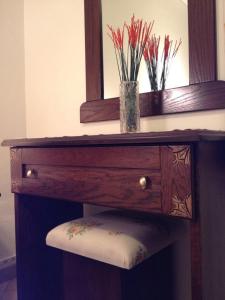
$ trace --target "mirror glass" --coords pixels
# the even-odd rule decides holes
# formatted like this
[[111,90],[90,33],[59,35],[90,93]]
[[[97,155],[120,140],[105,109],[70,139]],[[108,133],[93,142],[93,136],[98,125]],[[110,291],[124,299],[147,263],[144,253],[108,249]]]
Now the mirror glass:
[[[124,22],[129,24],[132,16],[134,13],[136,19],[142,19],[147,22],[154,21],[152,32],[156,37],[160,36],[161,40],[159,50],[159,64],[161,61],[164,39],[165,35],[169,35],[171,40],[176,41],[182,40],[182,43],[175,58],[171,63],[169,70],[169,74],[166,86],[167,89],[175,87],[184,86],[189,84],[189,62],[188,39],[188,0],[134,0],[102,0],[102,13],[103,49],[104,79],[104,98],[109,98],[118,97],[119,93],[119,83],[120,81],[116,61],[113,44],[107,33],[108,33],[107,25],[109,25],[116,29],[123,26]],[[139,93],[150,92],[150,87],[147,70],[144,59],[142,61],[138,78],[139,84]]]

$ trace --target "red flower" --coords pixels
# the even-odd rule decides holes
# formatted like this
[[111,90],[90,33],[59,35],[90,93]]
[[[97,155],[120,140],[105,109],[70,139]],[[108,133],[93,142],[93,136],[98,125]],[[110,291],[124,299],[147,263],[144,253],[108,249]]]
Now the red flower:
[[[143,20],[138,20],[140,19],[135,20],[134,14],[131,18],[130,25],[124,24],[122,30],[119,29],[115,30],[110,26],[108,26],[110,32],[109,35],[113,42],[115,49],[116,59],[120,77],[120,80],[132,81],[136,81],[138,75],[140,64],[145,47],[146,44],[150,36],[153,25],[153,22],[148,24],[145,22],[143,25]],[[124,28],[128,29],[127,30],[128,38],[128,44],[126,56],[124,50]]]
[[121,31],[119,27],[117,30],[115,30],[110,26],[108,24],[108,27],[110,31],[111,35],[109,34],[108,34],[112,40],[115,47],[115,48],[120,49],[124,48],[123,47],[124,35],[124,25],[122,31]]
[[143,27],[143,20],[139,20],[139,19],[135,21],[135,19],[134,14],[133,17],[131,19],[131,25],[126,25],[127,31],[128,29],[129,44],[130,44],[132,48],[136,48],[137,44],[139,46],[140,44],[143,48],[150,36],[153,25],[154,22],[148,24],[145,22]]
[[154,20],[153,22],[150,22],[149,25],[145,22],[144,27],[142,31],[142,35],[141,42],[142,47],[144,48],[147,42],[150,38],[150,35],[154,24]]
[[166,37],[165,35],[164,46],[164,57],[166,61],[167,57],[168,59],[169,53],[171,42],[169,39],[169,35],[167,35]]
[[144,56],[144,58],[146,61],[151,59],[149,59],[149,54],[147,46],[144,50],[143,54]]
[[138,33],[137,35],[138,24],[139,20],[135,22],[134,15],[133,16],[131,19],[131,24],[130,26],[126,25],[128,31],[129,43],[130,44],[132,48],[136,48],[137,42],[137,37]]
[[160,37],[156,38],[156,37],[154,34],[147,42],[144,51],[144,56],[145,60],[152,61],[154,58],[157,62],[158,60],[158,52],[160,40]]
[[150,82],[151,88],[152,89],[157,92],[158,88],[158,50],[160,41],[160,37],[156,38],[156,36],[154,35],[148,40],[145,46],[144,52],[144,56],[146,63],[147,68]]
[[179,44],[176,40],[172,55],[171,54],[172,47],[173,41],[169,39],[169,35],[167,35],[166,37],[165,35],[164,46],[164,59],[170,58],[170,56],[175,57],[182,42],[180,38]]
[[[154,90],[158,90],[159,85],[157,81],[158,73],[159,73],[158,68],[158,54],[160,41],[160,37],[156,38],[154,34],[147,42],[144,51],[144,56],[146,63],[146,64],[148,71],[151,88]],[[177,40],[174,47],[172,47],[174,41],[170,40],[169,35],[166,35],[164,41],[164,46],[162,54],[162,68],[160,78],[160,87],[161,89],[165,89],[166,80],[169,72],[169,69],[171,61],[176,55],[181,44],[181,39],[178,44]]]
[[[172,47],[173,41],[169,39],[169,35],[168,35],[166,36],[165,37],[164,43],[163,58],[162,56],[163,63],[163,67],[161,75],[161,89],[164,91],[167,78],[169,71],[169,67],[172,59],[175,57],[182,42],[180,39],[179,44],[176,40],[173,50]],[[171,53],[172,51],[172,55]]]

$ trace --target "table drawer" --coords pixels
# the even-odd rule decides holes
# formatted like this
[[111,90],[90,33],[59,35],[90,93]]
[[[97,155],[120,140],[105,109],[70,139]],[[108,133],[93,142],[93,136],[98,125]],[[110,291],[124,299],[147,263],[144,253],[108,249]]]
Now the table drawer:
[[22,149],[22,160],[24,164],[38,164],[47,165],[64,166],[95,167],[99,168],[103,167],[124,168],[148,168],[156,170],[160,168],[160,147],[158,146],[151,147],[147,146],[130,146],[125,147],[119,146],[111,146],[106,147],[82,147],[60,148],[36,148]]
[[[146,212],[158,213],[188,218],[192,218],[191,154],[191,147],[187,145],[177,146],[135,146],[87,148],[32,149],[12,150],[12,155],[14,155],[12,169],[12,191],[18,193],[36,195],[107,206],[112,207],[129,209]],[[144,185],[141,184],[143,180]]]
[[[23,192],[27,194],[38,194],[44,196],[61,198],[86,203],[102,205],[120,208],[131,208],[137,210],[161,212],[161,176],[159,171],[154,171],[143,169],[101,168],[90,168],[68,167],[52,166],[30,165],[26,165],[24,169],[24,177],[22,181],[23,188]],[[141,178],[148,178],[145,189],[142,188],[139,182]],[[31,177],[27,177],[26,174],[30,175],[31,171]]]

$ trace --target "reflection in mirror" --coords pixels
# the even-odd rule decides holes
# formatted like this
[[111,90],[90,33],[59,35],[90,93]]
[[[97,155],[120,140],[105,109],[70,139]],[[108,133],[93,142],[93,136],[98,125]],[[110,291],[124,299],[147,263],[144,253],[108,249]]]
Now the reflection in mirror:
[[[136,18],[142,19],[147,22],[154,21],[152,33],[161,37],[161,46],[159,50],[159,63],[161,60],[161,55],[163,48],[163,43],[165,35],[169,34],[171,41],[182,40],[182,44],[174,60],[172,61],[168,78],[166,88],[170,88],[188,85],[189,83],[189,63],[188,40],[188,15],[187,0],[138,0],[140,1],[134,0],[102,0],[103,52],[104,74],[104,98],[109,98],[118,97],[119,93],[119,78],[113,45],[111,40],[107,34],[107,25],[111,25],[115,28],[122,27],[125,21],[129,23],[132,15],[135,14]],[[143,58],[138,78],[139,84],[139,89],[141,93],[148,92],[150,91],[150,86],[146,66]]]

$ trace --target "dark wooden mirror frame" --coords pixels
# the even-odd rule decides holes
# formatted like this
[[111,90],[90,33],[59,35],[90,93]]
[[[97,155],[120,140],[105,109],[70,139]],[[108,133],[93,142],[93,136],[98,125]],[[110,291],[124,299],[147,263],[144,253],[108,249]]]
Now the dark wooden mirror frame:
[[[189,39],[189,86],[182,87],[166,90],[162,92],[152,92],[140,94],[140,108],[142,117],[188,112],[219,109],[225,108],[225,81],[217,81],[216,17],[216,0],[188,0]],[[83,123],[119,119],[119,98],[107,99],[104,100],[104,89],[102,35],[102,27],[101,0],[84,0],[85,18],[85,37],[86,59],[86,95],[87,101],[81,105],[80,112],[80,121]]]

